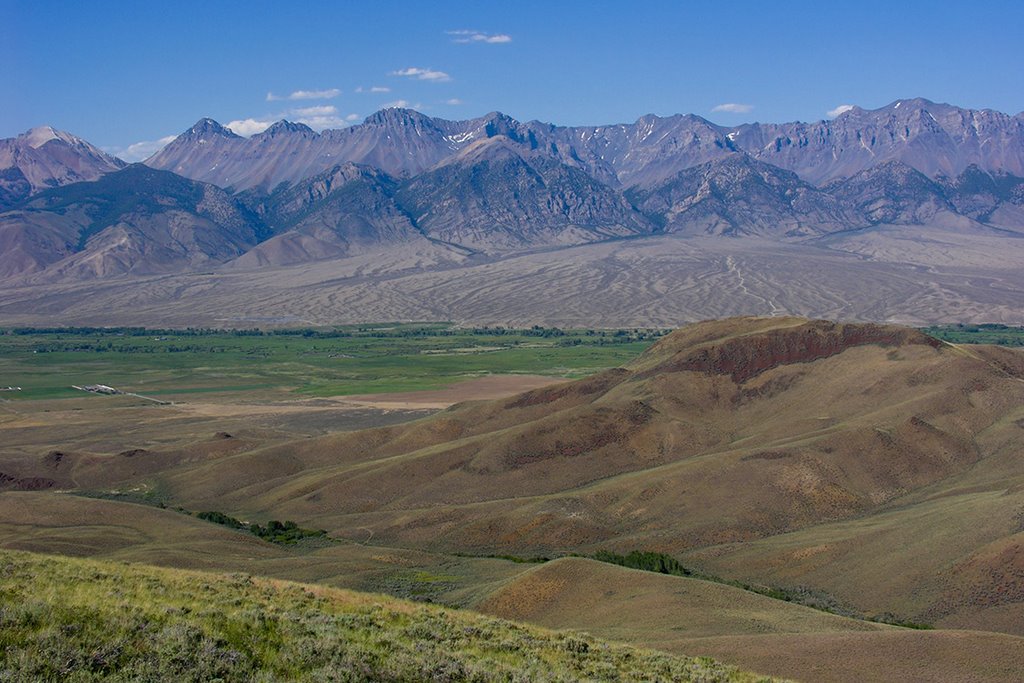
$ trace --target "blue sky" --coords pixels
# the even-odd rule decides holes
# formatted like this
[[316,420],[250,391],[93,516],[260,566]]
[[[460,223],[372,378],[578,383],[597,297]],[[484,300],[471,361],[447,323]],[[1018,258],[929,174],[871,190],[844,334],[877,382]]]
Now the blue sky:
[[695,113],[727,126],[749,121],[818,120],[843,103],[875,108],[897,99],[919,96],[974,108],[991,108],[1014,114],[1024,109],[1024,2],[974,2],[709,2],[388,2],[381,0],[320,3],[208,0],[201,2],[0,0],[0,137],[9,137],[41,123],[70,131],[106,149],[137,159],[205,115],[249,133],[275,119],[305,120],[317,128],[343,126],[396,102],[444,118],[468,118],[498,109],[521,120],[537,119],[564,125],[629,122],[644,114]]

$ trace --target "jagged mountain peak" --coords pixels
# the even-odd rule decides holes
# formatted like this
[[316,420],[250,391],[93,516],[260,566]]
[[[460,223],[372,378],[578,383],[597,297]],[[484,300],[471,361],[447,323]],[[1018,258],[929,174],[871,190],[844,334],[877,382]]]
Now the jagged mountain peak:
[[922,97],[914,97],[912,98],[896,100],[880,108],[880,110],[896,110],[905,107],[912,109],[917,109],[932,106],[949,107],[950,105],[942,103],[938,103]]
[[32,128],[19,136],[19,139],[23,139],[29,147],[36,149],[53,140],[61,141],[73,145],[85,143],[81,139],[69,133],[54,128],[47,125]]
[[315,136],[318,134],[306,124],[292,122],[282,119],[273,124],[265,130],[253,136],[255,138],[268,138],[280,135],[295,134],[299,134],[309,136]]
[[718,129],[722,128],[707,119],[696,114],[689,113],[685,114],[681,113],[663,116],[652,113],[648,113],[639,117],[635,123],[639,125],[646,124],[671,123],[688,123],[701,124],[713,128]]
[[254,188],[271,189],[283,182],[291,185],[347,160],[374,165],[394,176],[411,177],[459,155],[475,140],[503,136],[520,146],[524,155],[540,154],[585,172],[610,187],[649,189],[685,170],[737,152],[797,174],[803,181],[822,186],[891,160],[899,160],[931,177],[955,177],[971,163],[988,172],[1001,170],[1024,176],[1024,120],[993,111],[963,109],[921,98],[895,100],[879,109],[850,108],[832,120],[809,123],[755,123],[727,128],[694,114],[644,115],[631,124],[568,127],[532,122],[525,124],[498,110],[469,120],[449,121],[406,108],[387,108],[368,116],[363,124],[317,134],[305,129],[296,135],[295,124],[283,122],[250,139],[213,136],[225,129],[211,121],[202,121],[192,129],[203,134],[179,139],[148,163],[235,190]]
[[378,126],[387,125],[421,125],[434,123],[432,118],[416,110],[402,107],[389,107],[377,111],[365,118],[363,122],[364,125]]
[[207,136],[214,135],[232,138],[240,138],[240,136],[213,119],[205,116],[198,121],[178,138],[184,137],[189,138],[201,139]]
[[520,121],[511,116],[499,111],[495,110],[471,120],[471,123],[476,123],[484,125],[488,124],[500,127],[516,127],[522,125]]
[[79,137],[47,125],[33,128],[15,137],[0,140],[0,209],[10,206],[41,190],[94,179],[124,167],[126,163],[102,151]]

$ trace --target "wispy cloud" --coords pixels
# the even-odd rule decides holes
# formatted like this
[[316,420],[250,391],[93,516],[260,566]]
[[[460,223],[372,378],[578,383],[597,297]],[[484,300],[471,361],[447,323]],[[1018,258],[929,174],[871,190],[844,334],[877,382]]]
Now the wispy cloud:
[[316,131],[320,131],[331,128],[341,128],[348,125],[348,121],[341,115],[336,107],[329,106],[315,106],[290,110],[289,114],[295,122],[307,125]]
[[336,107],[331,105],[319,105],[289,110],[289,113],[294,116],[304,117],[315,116],[335,115],[339,112]]
[[391,88],[383,86],[373,86],[366,88],[361,86],[356,88],[355,93],[387,93],[391,91]]
[[278,121],[284,119],[297,123],[302,123],[317,131],[333,128],[343,128],[360,117],[353,114],[344,117],[334,105],[315,105],[307,107],[292,108],[276,114],[236,120],[224,125],[237,134],[248,137],[262,132]]
[[400,99],[384,104],[382,108],[407,108],[410,106],[410,102],[404,99]]
[[853,109],[855,105],[849,104],[842,104],[827,112],[826,111],[826,116],[831,119],[836,117],[844,113]]
[[168,135],[157,140],[147,141],[142,141],[131,144],[124,148],[114,147],[103,149],[108,153],[118,157],[126,162],[133,163],[145,160],[160,150],[175,139],[176,135]]
[[750,104],[730,103],[725,103],[714,106],[711,111],[717,113],[719,112],[741,114],[749,113],[754,110],[754,106]]
[[408,68],[397,70],[390,73],[390,75],[395,76],[414,78],[414,79],[435,82],[446,82],[452,80],[450,76],[445,72],[429,68],[409,67]]
[[461,105],[465,102],[458,98],[452,98],[445,101],[446,105],[456,106]]
[[246,137],[260,133],[267,129],[274,123],[276,119],[258,119],[248,118],[228,122],[225,127],[231,130],[238,135]]
[[294,91],[286,96],[279,96],[271,92],[267,92],[266,101],[300,100],[332,99],[339,96],[342,92],[340,89],[334,88],[319,90],[300,90]]
[[474,30],[463,29],[457,30],[446,31],[446,34],[452,36],[452,42],[463,44],[479,43],[486,44],[500,44],[513,42],[511,36],[504,34],[495,34]]

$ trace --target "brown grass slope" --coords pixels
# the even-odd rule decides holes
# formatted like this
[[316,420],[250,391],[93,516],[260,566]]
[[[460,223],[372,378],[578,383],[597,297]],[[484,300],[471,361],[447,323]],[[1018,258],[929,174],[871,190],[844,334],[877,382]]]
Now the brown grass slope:
[[[49,492],[9,492],[0,495],[0,548],[38,551],[124,562],[141,562],[177,568],[243,572],[278,578],[424,597],[416,588],[441,588],[434,598],[498,616],[555,628],[582,629],[596,636],[682,654],[715,654],[722,660],[781,676],[805,680],[879,680],[887,664],[913,680],[1000,680],[1021,663],[1021,638],[974,632],[918,632],[840,617],[712,582],[637,571],[573,557],[539,565],[517,564],[495,559],[446,556],[410,550],[348,543],[312,549],[290,548],[269,544],[252,536],[167,510]],[[914,658],[899,657],[900,647],[916,653]]]
[[491,583],[506,581],[529,566],[491,558],[456,557],[400,548],[384,548],[356,543],[316,543],[309,545],[285,546],[266,542],[247,532],[230,529],[176,511],[118,501],[96,499],[53,492],[27,492],[9,491],[0,493],[0,548],[126,562],[136,562],[182,569],[247,572],[271,577],[421,598],[443,599],[446,604],[466,605],[493,590]]
[[715,656],[742,666],[798,680],[817,681],[911,680],[916,681],[1012,681],[1024,666],[1024,638],[976,631],[918,631],[847,619],[705,581],[638,571],[572,557],[550,562],[511,579],[475,607],[487,613],[556,628],[583,628],[596,635],[625,642],[637,642],[662,650]]
[[770,681],[703,658],[683,658],[596,641],[585,634],[561,634],[478,615],[371,595],[251,577],[243,574],[217,575],[2,551],[0,557],[4,588],[0,595],[4,626],[1,635],[0,679],[12,681],[85,681],[108,680],[171,681],[507,681]]
[[[1008,586],[989,607],[1002,613],[998,626],[1018,633],[1022,611],[1017,574],[993,578],[987,568],[1014,554],[1024,487],[1020,471],[1024,418],[1024,363],[1019,353],[985,347],[957,348],[904,328],[870,324],[841,324],[792,318],[740,319],[695,324],[666,337],[628,367],[498,401],[463,404],[418,423],[332,436],[243,453],[168,471],[159,482],[187,507],[224,509],[239,514],[273,514],[327,529],[338,536],[363,539],[370,529],[376,541],[433,550],[514,553],[647,549],[676,554],[693,553],[698,562],[727,575],[760,574],[837,593],[841,599],[865,611],[985,627],[990,617],[975,612],[984,600],[954,598],[989,582]],[[828,561],[820,571],[769,571],[771,563],[790,566],[766,550],[759,565],[743,549],[771,547],[774,541],[827,524],[846,524],[854,533],[875,534],[875,515],[882,515],[916,543],[860,545],[859,571]],[[940,509],[926,522],[905,527],[898,515],[922,515],[934,497],[947,497],[964,486],[971,487],[978,525],[953,525],[954,508]],[[875,599],[866,590],[879,553],[901,587]],[[714,559],[734,551],[743,557],[735,562]]]

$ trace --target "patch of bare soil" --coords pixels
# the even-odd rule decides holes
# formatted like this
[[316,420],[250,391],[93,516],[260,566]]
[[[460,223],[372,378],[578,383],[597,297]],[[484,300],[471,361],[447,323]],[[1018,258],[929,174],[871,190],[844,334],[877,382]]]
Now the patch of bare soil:
[[489,375],[458,383],[442,389],[421,391],[348,396],[343,400],[347,403],[367,407],[392,410],[431,409],[442,409],[461,402],[475,400],[489,400],[503,398],[522,392],[540,388],[565,381],[561,378],[536,375]]

